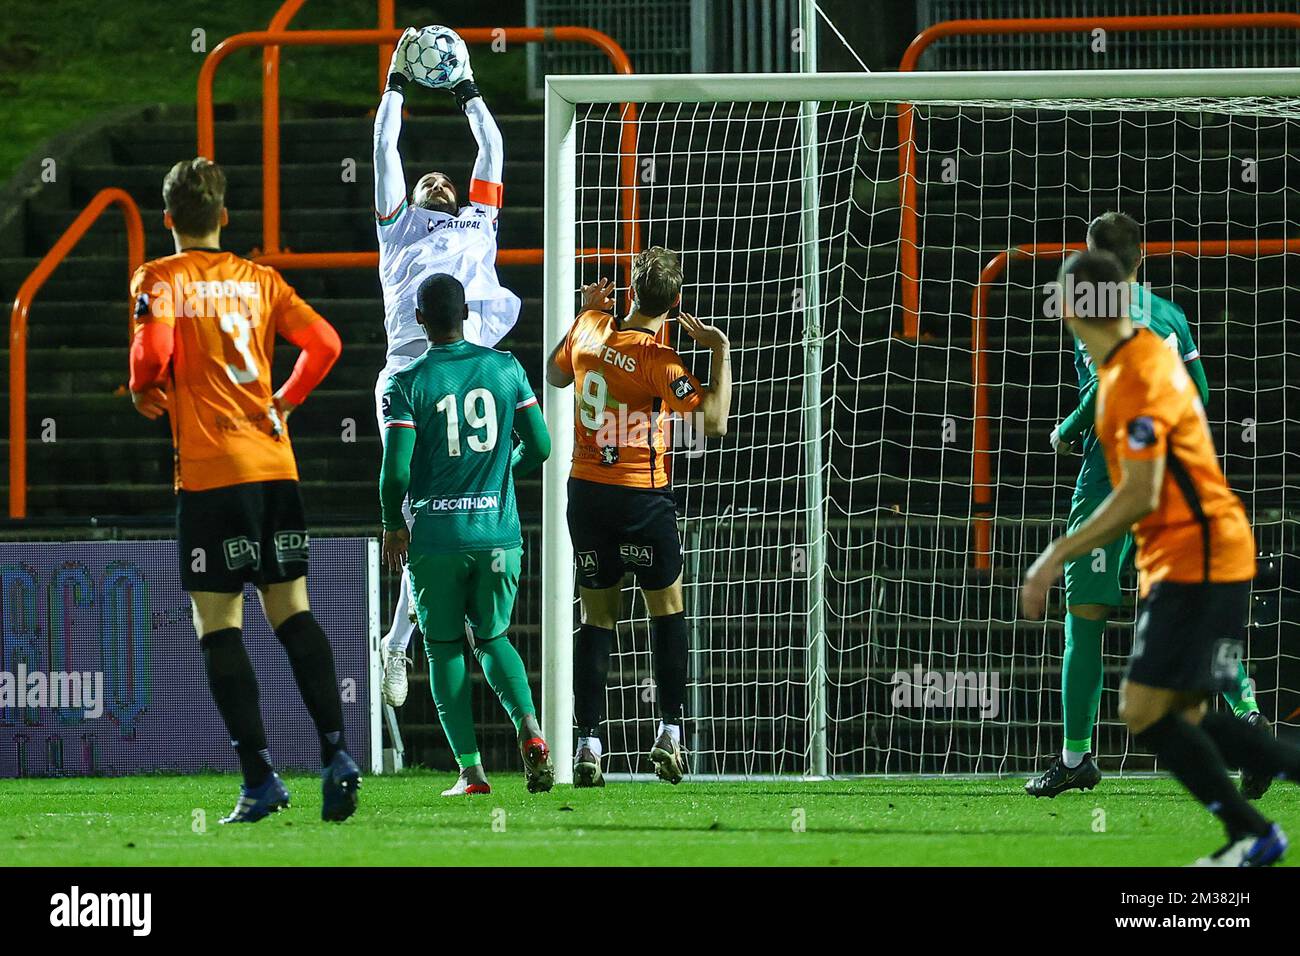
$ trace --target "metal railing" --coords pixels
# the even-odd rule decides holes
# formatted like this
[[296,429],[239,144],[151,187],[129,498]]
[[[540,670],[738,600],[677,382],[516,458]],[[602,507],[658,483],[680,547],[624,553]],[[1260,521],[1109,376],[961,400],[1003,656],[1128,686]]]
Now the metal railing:
[[137,204],[126,192],[118,188],[106,188],[97,193],[68,227],[23,283],[16,296],[11,311],[9,350],[9,517],[25,519],[27,506],[26,410],[27,404],[27,339],[29,311],[33,298],[53,272],[109,206],[116,205],[123,211],[128,245],[128,278],[144,262],[145,240],[142,220]]
[[[282,248],[280,240],[278,58],[273,68],[267,68],[264,85],[263,124],[263,246],[253,258],[278,268],[377,268],[378,252],[332,252],[296,253]],[[197,94],[198,154],[216,160],[213,82],[220,64],[237,49],[260,47],[270,50],[283,46],[363,46],[392,47],[402,33],[395,29],[322,30],[245,32],[228,37],[210,51],[199,73]],[[624,104],[620,134],[620,174],[622,229],[622,248],[618,250],[579,250],[579,254],[597,255],[627,259],[639,250],[640,236],[636,187],[637,137],[635,104]],[[457,31],[467,43],[560,41],[590,44],[605,52],[619,73],[632,74],[631,64],[617,43],[604,33],[580,27],[471,29]],[[542,249],[501,250],[497,262],[505,264],[541,264]],[[292,0],[275,17],[285,22],[302,3]],[[292,12],[282,19],[285,9]]]
[[[914,38],[900,61],[899,71],[914,71],[921,55],[932,43],[946,37],[960,36],[1091,32],[1095,30],[1144,32],[1178,30],[1300,29],[1300,14],[1281,13],[1261,14],[1243,14],[1035,18],[945,21],[928,26]],[[917,201],[916,154],[913,106],[899,103],[900,242],[899,257],[904,337],[915,339],[919,333],[920,299],[920,255]]]

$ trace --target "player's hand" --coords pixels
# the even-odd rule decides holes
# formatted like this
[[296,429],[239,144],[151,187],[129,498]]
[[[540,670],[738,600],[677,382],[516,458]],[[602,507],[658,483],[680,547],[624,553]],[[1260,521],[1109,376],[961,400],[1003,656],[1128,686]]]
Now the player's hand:
[[593,311],[608,312],[612,311],[614,304],[614,286],[612,282],[603,276],[598,281],[582,286],[582,311]]
[[1028,619],[1035,620],[1041,619],[1045,612],[1048,593],[1062,574],[1064,563],[1058,556],[1057,543],[1053,542],[1038,558],[1026,573],[1021,589],[1021,606],[1023,615]]
[[[406,48],[417,37],[417,31],[411,27],[407,27],[397,42],[391,59],[388,74],[391,78],[394,74],[400,77],[407,83],[414,80],[407,64]],[[391,81],[388,86],[392,87]]]
[[1075,449],[1071,443],[1061,438],[1060,433],[1060,425],[1058,424],[1053,430],[1050,437],[1050,442],[1054,451],[1059,455],[1065,456],[1072,455]]
[[406,565],[410,538],[409,532],[405,527],[397,530],[384,531],[382,551],[385,566],[395,573],[400,573]]
[[155,420],[167,413],[169,405],[168,397],[161,387],[151,386],[140,392],[131,392],[131,399],[137,412],[148,419]]
[[678,321],[696,343],[713,351],[729,349],[729,341],[726,335],[717,327],[706,323],[687,313],[683,312],[678,315]]

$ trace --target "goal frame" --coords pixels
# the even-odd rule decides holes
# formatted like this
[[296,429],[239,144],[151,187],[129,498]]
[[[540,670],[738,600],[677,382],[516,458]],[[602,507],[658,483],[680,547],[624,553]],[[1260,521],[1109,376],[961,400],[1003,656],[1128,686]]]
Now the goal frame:
[[[1005,100],[1009,102],[1139,98],[1170,99],[1300,95],[1300,70],[1281,68],[1258,69],[750,74],[655,74],[546,77],[544,101],[543,362],[575,317],[576,132],[578,106],[593,104],[792,102],[804,104],[804,169],[817,169],[815,126],[810,137],[807,119],[819,102],[952,103]],[[543,407],[552,440],[552,453],[543,470],[542,559],[542,716],[560,784],[572,782],[574,561],[566,523],[566,483],[573,447],[573,403],[560,393],[551,393]],[[820,375],[811,353],[820,348],[820,318],[816,296],[805,312],[805,421],[820,420]],[[807,772],[815,776],[826,769],[825,717],[815,712],[825,702],[825,668],[810,666],[810,749]],[[810,497],[818,513],[810,513],[810,583],[823,575],[825,556],[823,496]],[[824,595],[810,588],[810,660],[816,660]],[[816,226],[816,182],[805,187],[803,220]],[[817,256],[803,257],[809,289],[816,288]]]

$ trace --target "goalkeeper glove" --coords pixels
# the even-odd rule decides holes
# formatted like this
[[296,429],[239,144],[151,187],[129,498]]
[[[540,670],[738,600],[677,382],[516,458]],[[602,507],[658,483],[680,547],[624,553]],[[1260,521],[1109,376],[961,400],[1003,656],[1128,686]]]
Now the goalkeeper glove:
[[416,39],[417,31],[413,28],[409,27],[404,30],[395,47],[390,63],[385,91],[394,90],[404,95],[406,84],[414,80],[407,64],[407,46]]

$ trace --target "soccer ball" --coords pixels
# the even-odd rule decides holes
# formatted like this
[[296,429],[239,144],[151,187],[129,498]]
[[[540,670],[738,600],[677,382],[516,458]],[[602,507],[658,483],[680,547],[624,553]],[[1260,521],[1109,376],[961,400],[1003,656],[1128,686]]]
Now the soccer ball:
[[406,48],[406,59],[407,67],[414,81],[427,87],[439,89],[452,87],[466,77],[469,60],[466,45],[455,31],[441,25],[430,25],[419,30],[414,39]]

